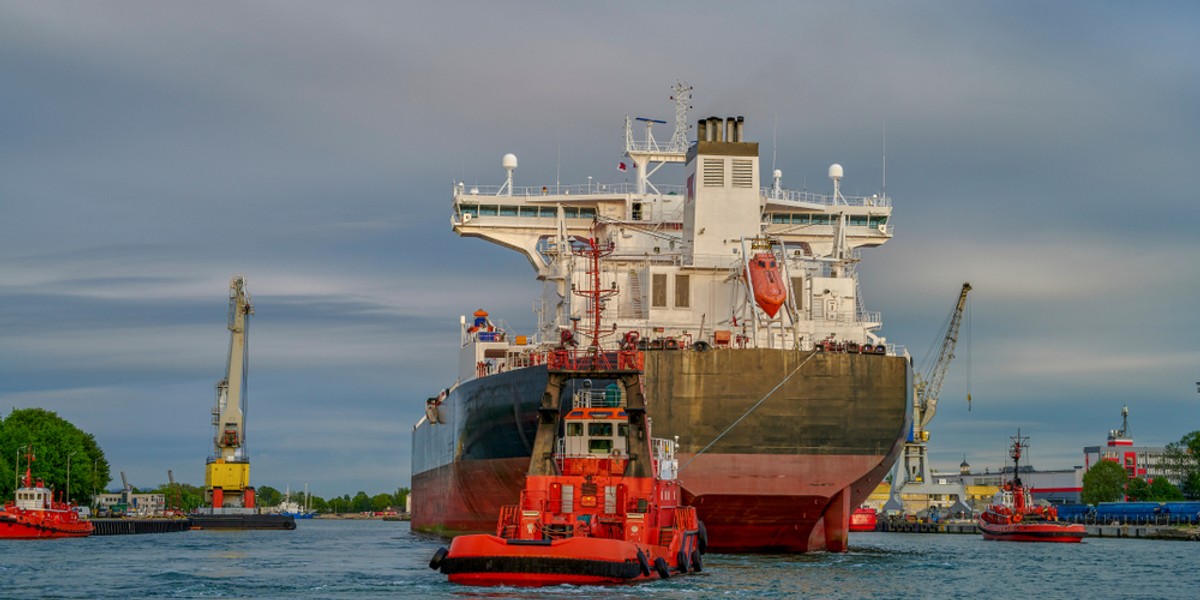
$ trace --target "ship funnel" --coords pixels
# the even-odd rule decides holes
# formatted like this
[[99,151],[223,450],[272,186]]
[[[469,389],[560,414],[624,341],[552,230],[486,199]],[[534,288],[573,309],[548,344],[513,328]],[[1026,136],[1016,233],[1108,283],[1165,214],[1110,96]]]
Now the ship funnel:
[[725,141],[730,142],[734,142],[738,141],[736,138],[736,120],[732,117],[728,117],[725,121]]
[[707,119],[699,119],[697,125],[697,141],[708,141],[707,136]]
[[722,136],[721,119],[715,116],[710,116],[708,120],[708,141],[715,142],[719,142],[723,141]]
[[745,121],[744,116],[737,116],[736,119],[736,139],[732,141],[740,142],[739,143],[744,141],[744,123]]

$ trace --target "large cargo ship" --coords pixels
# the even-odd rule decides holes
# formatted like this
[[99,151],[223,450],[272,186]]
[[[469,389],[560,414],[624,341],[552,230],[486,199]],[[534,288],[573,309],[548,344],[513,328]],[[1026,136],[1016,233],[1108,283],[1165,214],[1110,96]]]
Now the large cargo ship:
[[[426,416],[413,428],[413,529],[449,535],[493,530],[501,505],[516,503],[530,458],[546,376],[545,355],[555,347],[591,344],[587,331],[602,331],[608,345],[631,339],[644,351],[648,412],[658,435],[678,439],[679,475],[686,503],[696,507],[716,552],[845,551],[849,518],[894,464],[912,421],[912,371],[907,352],[879,335],[881,316],[864,308],[855,269],[861,248],[879,246],[892,237],[891,200],[884,194],[850,198],[840,194],[841,166],[831,165],[832,194],[785,191],[777,170],[769,187],[760,186],[759,144],[745,140],[743,117],[699,119],[694,142],[688,139],[689,87],[677,85],[675,133],[668,143],[654,139],[652,119],[637,119],[646,132],[635,136],[633,120],[626,118],[625,155],[634,183],[519,187],[513,184],[516,156],[505,155],[506,182],[497,188],[454,184],[452,227],[460,236],[480,238],[525,254],[543,285],[536,332],[518,336],[482,310],[462,319],[457,381],[426,402]],[[598,272],[570,251],[592,236],[613,244]],[[579,327],[596,317],[596,302],[579,291],[605,288],[602,327]],[[656,173],[682,167],[681,186],[652,182]]]

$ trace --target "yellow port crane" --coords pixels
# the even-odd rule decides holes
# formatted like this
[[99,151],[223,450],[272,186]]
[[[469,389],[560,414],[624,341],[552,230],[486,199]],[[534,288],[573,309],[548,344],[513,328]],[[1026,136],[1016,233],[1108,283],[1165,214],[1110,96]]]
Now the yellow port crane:
[[[958,496],[965,507],[965,496],[960,485],[952,485],[953,489],[944,489],[947,485],[936,485],[931,482],[928,460],[928,449],[929,433],[926,429],[936,412],[939,394],[950,364],[953,359],[968,295],[972,288],[971,283],[964,283],[944,330],[940,351],[937,357],[924,373],[914,373],[913,406],[913,424],[902,453],[893,471],[891,490],[884,510],[904,511],[905,507],[901,492],[913,496]],[[969,406],[971,400],[969,388],[967,398]]]
[[247,317],[255,313],[246,289],[244,276],[235,275],[230,282],[228,326],[230,341],[225,377],[218,382],[216,405],[213,410],[214,442],[214,454],[208,458],[205,474],[205,504],[214,508],[236,507],[255,508],[254,490],[249,485],[249,459],[246,451],[245,430],[246,375],[248,363],[248,355],[246,341]]

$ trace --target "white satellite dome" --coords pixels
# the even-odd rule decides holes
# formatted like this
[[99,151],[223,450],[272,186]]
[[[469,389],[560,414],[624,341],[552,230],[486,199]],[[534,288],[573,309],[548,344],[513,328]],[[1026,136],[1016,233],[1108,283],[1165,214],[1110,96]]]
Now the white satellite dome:
[[502,159],[502,164],[503,168],[507,170],[511,170],[516,169],[518,165],[517,155],[510,153],[504,155]]
[[828,174],[828,178],[835,180],[840,180],[844,175],[843,167],[839,164],[835,163],[829,167]]

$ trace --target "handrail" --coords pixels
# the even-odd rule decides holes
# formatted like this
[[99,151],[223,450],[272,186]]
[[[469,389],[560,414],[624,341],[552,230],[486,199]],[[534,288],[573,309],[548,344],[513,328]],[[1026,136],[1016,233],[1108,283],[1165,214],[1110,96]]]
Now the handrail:
[[[513,186],[511,194],[502,194],[503,185],[469,185],[464,182],[455,182],[453,189],[454,198],[503,198],[507,197],[534,198],[556,196],[594,197],[598,198],[628,195],[647,197],[683,196],[686,192],[686,186],[677,184],[655,186],[659,193],[638,194],[635,182],[575,184],[553,184],[537,186]],[[885,195],[857,196],[833,196],[805,191],[787,190],[776,190],[770,187],[760,187],[760,195],[764,200],[831,206],[877,207],[884,208],[892,207],[892,199]]]

